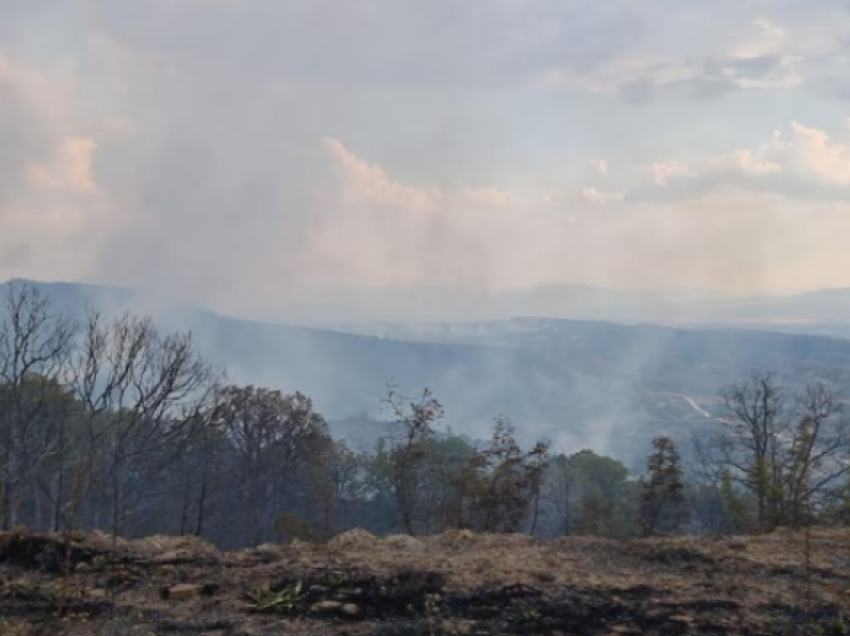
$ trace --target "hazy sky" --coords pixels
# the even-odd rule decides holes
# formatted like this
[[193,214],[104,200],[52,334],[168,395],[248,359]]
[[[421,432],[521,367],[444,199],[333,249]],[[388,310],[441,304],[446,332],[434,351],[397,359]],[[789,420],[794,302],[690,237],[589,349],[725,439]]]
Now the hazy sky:
[[575,281],[614,288],[704,289],[740,293],[787,292],[850,284],[850,17],[845,0],[139,0],[0,0],[0,278],[15,276],[157,286],[229,309],[247,301],[272,304],[297,292],[341,285],[452,285],[498,289]]

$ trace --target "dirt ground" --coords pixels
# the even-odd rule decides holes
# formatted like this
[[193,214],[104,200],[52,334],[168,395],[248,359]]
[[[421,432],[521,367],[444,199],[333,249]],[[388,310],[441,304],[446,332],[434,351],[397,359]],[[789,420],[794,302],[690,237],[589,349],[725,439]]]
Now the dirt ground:
[[213,636],[313,635],[317,636],[495,634],[595,635],[600,634],[716,635],[733,634],[850,634],[850,531],[814,530],[807,555],[805,535],[782,530],[766,536],[713,539],[673,538],[620,542],[586,538],[541,540],[522,535],[476,535],[462,530],[426,538],[395,536],[379,539],[355,529],[323,545],[264,546],[241,552],[221,552],[194,538],[159,537],[129,542],[97,534],[77,537],[69,553],[61,538],[14,533],[0,534],[0,636],[68,635],[147,636],[194,634]]

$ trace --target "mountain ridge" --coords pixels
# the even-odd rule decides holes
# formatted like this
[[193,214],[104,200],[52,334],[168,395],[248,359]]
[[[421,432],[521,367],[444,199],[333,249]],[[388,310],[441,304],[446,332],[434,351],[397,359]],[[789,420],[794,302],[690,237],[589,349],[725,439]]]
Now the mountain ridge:
[[447,409],[446,425],[473,438],[486,437],[492,417],[501,413],[515,420],[524,439],[547,437],[563,448],[590,447],[627,459],[642,454],[653,435],[663,433],[684,438],[717,418],[719,389],[756,370],[774,370],[793,388],[811,381],[827,381],[846,391],[850,388],[850,341],[827,336],[733,329],[699,329],[656,325],[525,317],[486,324],[442,325],[436,334],[412,334],[401,326],[394,333],[368,334],[243,320],[188,306],[148,301],[125,289],[112,296],[102,288],[65,284],[57,287],[35,285],[47,295],[59,299],[56,309],[66,311],[76,303],[77,312],[88,303],[107,313],[148,309],[163,330],[191,330],[203,354],[216,366],[227,367],[232,381],[307,393],[330,421],[361,420],[366,429],[370,420],[382,417],[381,400],[391,382],[405,395],[431,387]]

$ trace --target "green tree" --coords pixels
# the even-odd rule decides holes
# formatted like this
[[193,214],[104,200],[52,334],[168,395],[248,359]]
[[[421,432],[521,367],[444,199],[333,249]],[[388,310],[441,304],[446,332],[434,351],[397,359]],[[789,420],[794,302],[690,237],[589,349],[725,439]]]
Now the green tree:
[[[556,458],[557,478],[569,480],[567,487],[568,493],[567,501],[558,505],[565,508],[569,524],[563,531],[570,533],[591,534],[615,538],[624,538],[634,533],[636,492],[633,483],[628,482],[628,471],[623,463],[590,450],[584,450],[566,457]],[[562,491],[564,486],[557,486]]]

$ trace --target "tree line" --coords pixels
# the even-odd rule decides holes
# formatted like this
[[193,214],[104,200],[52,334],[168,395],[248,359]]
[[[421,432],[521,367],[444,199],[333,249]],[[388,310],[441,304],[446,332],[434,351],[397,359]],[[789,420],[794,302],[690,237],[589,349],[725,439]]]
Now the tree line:
[[390,388],[386,397],[386,433],[371,452],[356,451],[330,434],[328,424],[306,395],[229,383],[224,373],[207,365],[189,333],[161,333],[149,319],[128,314],[110,318],[91,310],[78,322],[53,310],[49,299],[27,284],[13,284],[0,309],[0,529],[25,526],[34,531],[104,530],[116,535],[197,534],[228,548],[295,539],[320,540],[354,526],[381,533],[431,534],[457,528],[485,532],[526,532],[542,536],[578,534],[623,538],[676,533],[748,533],[813,523],[842,523],[849,519],[847,472],[850,468],[850,437],[841,398],[825,384],[814,383],[795,395],[770,374],[760,373],[723,391],[724,414],[696,439],[686,463],[677,444],[667,436],[654,439],[643,474],[633,477],[621,461],[587,450],[556,452],[546,440],[523,448],[513,423],[501,415],[494,420],[490,440],[478,443],[442,430],[443,407],[428,389],[411,399]]

